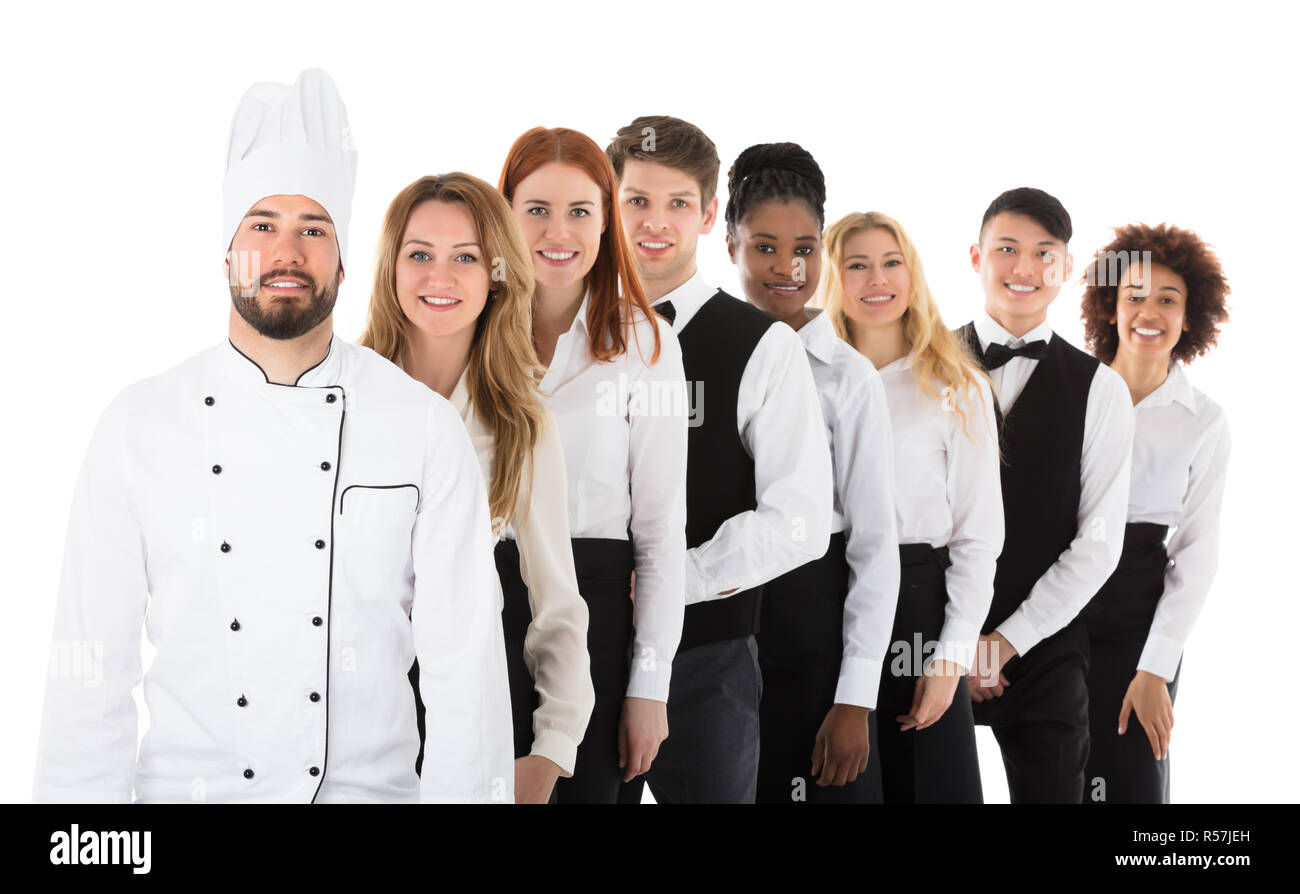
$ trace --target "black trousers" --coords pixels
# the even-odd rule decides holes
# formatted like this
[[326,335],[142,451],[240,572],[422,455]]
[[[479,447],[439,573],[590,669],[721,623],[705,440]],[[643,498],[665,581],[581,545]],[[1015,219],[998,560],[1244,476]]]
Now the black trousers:
[[765,584],[757,643],[762,678],[757,803],[880,803],[882,797],[876,712],[871,712],[868,719],[870,756],[865,773],[843,786],[818,786],[811,772],[816,734],[834,702],[843,654],[843,614],[848,585],[845,536],[833,533],[825,555]]
[[878,747],[885,803],[983,803],[971,700],[964,679],[958,683],[952,702],[938,721],[924,730],[903,731],[896,717],[909,713],[926,655],[917,653],[922,644],[937,642],[942,631],[948,599],[944,572],[951,565],[946,547],[935,549],[927,544],[907,544],[900,547],[901,575],[899,600],[894,621],[890,653],[883,668],[878,703]]
[[[1168,557],[1163,543],[1168,526],[1133,522],[1126,526],[1124,548],[1118,567],[1081,615],[1088,633],[1087,677],[1091,747],[1086,769],[1086,789],[1081,799],[1085,803],[1169,803],[1169,762],[1156,760],[1145,732],[1135,713],[1130,714],[1128,730],[1122,737],[1117,732],[1119,714],[1127,689],[1134,677],[1163,588]],[[1172,682],[1166,684],[1172,701],[1176,694],[1181,662]]]
[[1088,694],[1086,680],[1087,633],[1081,619],[1077,617],[1061,630],[1040,642],[1025,655],[1013,657],[1002,670],[1010,683],[1002,696],[971,706],[975,723],[991,727],[1001,750],[1012,803],[1079,803],[1083,795],[1085,768],[1089,751]]
[[[596,538],[573,538],[571,542],[580,593],[587,604],[589,617],[587,641],[595,699],[594,709],[577,752],[573,777],[558,779],[551,803],[616,803],[623,772],[618,766],[617,735],[630,669],[629,665],[633,626],[631,576],[634,566],[631,541]],[[523,658],[523,642],[532,618],[527,589],[522,580],[517,543],[504,538],[497,543],[495,556],[504,596],[502,619],[512,708],[516,758],[530,754],[533,738],[532,716],[540,701]],[[421,772],[424,738],[424,709],[418,693],[418,661],[409,672],[416,697],[420,749],[415,770]]]

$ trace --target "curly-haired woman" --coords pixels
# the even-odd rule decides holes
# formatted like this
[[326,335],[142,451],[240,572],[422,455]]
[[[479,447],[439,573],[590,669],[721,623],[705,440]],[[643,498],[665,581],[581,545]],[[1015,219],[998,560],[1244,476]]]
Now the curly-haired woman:
[[[1115,229],[1115,239],[1098,251],[1086,273],[1082,312],[1089,350],[1123,377],[1131,392],[1136,416],[1130,493],[1123,553],[1116,571],[1083,612],[1090,648],[1088,677],[1091,745],[1084,802],[1168,803],[1168,755],[1175,695],[1184,644],[1207,594],[1217,566],[1219,521],[1230,442],[1224,411],[1188,381],[1183,365],[1209,351],[1228,316],[1224,298],[1230,291],[1215,253],[1194,233],[1173,226],[1133,224]],[[1142,730],[1130,729],[1134,719]]]

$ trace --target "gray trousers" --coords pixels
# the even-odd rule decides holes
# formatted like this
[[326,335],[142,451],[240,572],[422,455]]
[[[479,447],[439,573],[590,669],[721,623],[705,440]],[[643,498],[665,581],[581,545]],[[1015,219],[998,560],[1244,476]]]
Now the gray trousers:
[[[759,754],[759,706],[763,689],[755,638],[750,636],[701,645],[678,653],[674,659],[667,711],[669,734],[645,778],[657,803],[755,803]],[[639,791],[639,778],[626,786],[631,793]]]

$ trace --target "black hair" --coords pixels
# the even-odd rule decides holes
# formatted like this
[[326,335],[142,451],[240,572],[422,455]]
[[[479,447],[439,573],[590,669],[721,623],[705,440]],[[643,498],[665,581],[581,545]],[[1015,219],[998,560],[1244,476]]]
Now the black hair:
[[728,171],[728,198],[724,215],[728,232],[734,237],[737,226],[751,210],[769,200],[799,200],[805,203],[816,217],[819,228],[824,227],[825,180],[822,171],[811,154],[795,142],[755,144],[742,151]]
[[1015,213],[1029,217],[1038,223],[1054,238],[1068,244],[1072,235],[1072,224],[1070,216],[1060,201],[1045,191],[1030,187],[1020,187],[1003,192],[988,207],[981,221],[979,237],[981,242],[988,223],[997,215],[1003,213]]

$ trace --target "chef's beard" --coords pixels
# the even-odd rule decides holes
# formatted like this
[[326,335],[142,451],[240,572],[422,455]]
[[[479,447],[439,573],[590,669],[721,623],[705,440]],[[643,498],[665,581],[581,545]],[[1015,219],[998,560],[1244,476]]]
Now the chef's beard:
[[[245,297],[239,285],[230,286],[233,306],[243,319],[262,336],[278,340],[287,340],[297,338],[312,330],[330,315],[335,304],[340,283],[337,271],[332,282],[317,291],[314,278],[299,271],[276,270],[260,277],[258,294]],[[259,303],[257,295],[266,290],[265,283],[272,281],[277,277],[291,274],[296,277],[306,279],[312,292],[310,299],[305,305],[288,304],[270,311]]]

